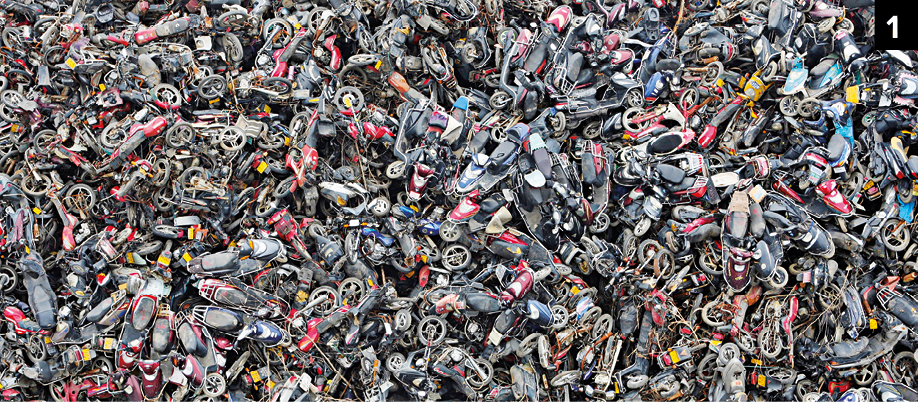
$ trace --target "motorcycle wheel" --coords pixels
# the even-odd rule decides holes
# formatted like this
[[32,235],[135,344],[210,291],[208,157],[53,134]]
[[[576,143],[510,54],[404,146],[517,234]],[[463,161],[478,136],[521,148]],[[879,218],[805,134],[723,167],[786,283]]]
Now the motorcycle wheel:
[[542,334],[536,333],[532,333],[525,338],[519,342],[516,352],[515,352],[518,357],[523,358],[530,355],[534,351],[538,344],[538,341]]
[[204,394],[210,397],[216,398],[224,394],[226,390],[226,382],[222,374],[216,373],[210,373],[204,378],[202,386]]
[[347,302],[348,304],[355,305],[360,301],[365,293],[365,289],[362,281],[355,278],[347,278],[340,283],[338,287],[338,293],[341,297],[343,302]]
[[239,10],[231,11],[219,15],[215,21],[217,26],[221,28],[242,27],[245,23],[248,17],[247,12]]
[[647,125],[647,123],[638,123],[632,122],[633,118],[638,115],[644,113],[644,109],[636,107],[631,108],[627,109],[622,113],[622,125],[624,129],[630,132],[637,133],[643,130]]
[[798,401],[804,401],[807,395],[814,392],[818,392],[819,387],[810,380],[808,379],[803,379],[796,383],[795,391],[795,395]]
[[307,19],[306,26],[310,34],[314,36],[322,22],[324,12],[329,11],[327,7],[317,7],[310,11],[307,15]]
[[309,304],[317,300],[323,296],[327,298],[325,301],[319,303],[313,308],[313,312],[319,316],[324,317],[332,313],[341,306],[341,297],[337,290],[328,286],[320,286],[312,291],[312,292],[309,296],[307,304]]
[[692,11],[698,11],[706,9],[710,6],[710,0],[691,0],[687,2],[686,1],[685,6]]
[[444,340],[448,331],[447,322],[438,316],[426,316],[418,323],[417,330],[418,339],[423,346],[432,347],[440,345]]
[[70,187],[65,193],[64,203],[67,210],[85,213],[91,210],[96,204],[98,198],[95,190],[88,185],[80,183]]
[[452,271],[459,271],[465,269],[471,263],[472,257],[470,250],[466,246],[459,244],[455,244],[446,248],[442,253],[441,262],[446,268]]
[[741,358],[742,355],[737,345],[732,343],[726,343],[722,345],[717,359],[719,364],[725,365],[731,360],[735,358]]
[[771,5],[769,0],[756,0],[752,2],[749,8],[752,12],[758,14],[762,16],[768,16],[770,9]]
[[8,266],[2,266],[0,269],[0,287],[4,294],[9,294],[17,288],[19,284],[19,278],[17,273],[12,267]]
[[236,35],[231,33],[225,33],[221,38],[221,44],[223,47],[227,59],[233,63],[238,63],[242,61],[244,57],[244,50],[240,41]]
[[40,335],[35,334],[30,336],[27,341],[25,350],[27,358],[34,363],[41,361],[45,361],[48,357],[48,353],[42,338]]
[[657,256],[657,252],[663,250],[663,248],[661,244],[655,240],[651,239],[646,239],[639,244],[638,251],[638,257],[641,264],[648,263],[652,259]]
[[852,376],[855,383],[860,386],[868,386],[872,384],[876,378],[877,372],[877,366],[876,362],[873,362],[868,365],[860,367]]
[[734,337],[734,342],[743,352],[748,353],[754,353],[757,346],[755,337],[748,333],[743,331],[741,331],[738,335]]
[[395,352],[391,354],[386,358],[385,365],[388,370],[393,373],[403,367],[407,360],[403,354]]
[[763,356],[770,360],[776,359],[781,353],[783,349],[781,333],[771,328],[766,326],[758,335],[758,342],[760,350]]
[[817,293],[817,300],[820,306],[825,310],[833,310],[841,304],[843,299],[841,289],[836,284],[832,283]]
[[894,218],[886,221],[883,225],[881,230],[883,243],[889,251],[899,252],[905,250],[911,242],[911,235],[903,223],[898,219]]
[[699,378],[703,380],[708,381],[712,380],[715,374],[718,367],[717,362],[717,355],[712,353],[711,353],[704,356],[698,364],[696,370],[696,374]]
[[158,158],[152,163],[152,167],[151,174],[153,175],[152,179],[152,183],[154,187],[161,187],[165,185],[168,181],[171,176],[171,164],[168,159],[164,158]]
[[243,148],[247,144],[245,132],[237,127],[231,126],[222,130],[219,135],[220,143],[222,149],[229,152],[234,152]]
[[492,108],[500,110],[507,108],[511,104],[512,98],[507,92],[503,91],[496,91],[489,99],[489,104]]
[[713,328],[724,326],[728,322],[732,320],[733,316],[732,312],[725,311],[719,307],[723,304],[717,301],[712,301],[703,306],[701,312],[701,317],[704,323]]
[[591,332],[593,339],[597,339],[606,334],[612,332],[614,324],[614,321],[612,316],[608,314],[602,314],[597,320],[592,329]]
[[273,32],[277,29],[285,31],[277,37],[277,40],[274,45],[274,48],[278,48],[284,46],[281,44],[287,43],[292,36],[293,32],[293,27],[289,22],[282,18],[273,18],[268,20],[263,24],[262,33],[262,37],[264,40],[268,40]]
[[550,385],[555,388],[574,383],[574,382],[578,381],[582,373],[580,370],[570,370],[561,372],[553,377],[550,382]]
[[225,78],[219,75],[211,75],[202,79],[196,91],[199,97],[208,101],[218,98],[222,96],[227,87],[227,83]]
[[283,96],[289,94],[292,90],[293,86],[291,81],[285,78],[279,77],[272,77],[265,79],[263,84],[265,88],[272,91],[277,92],[279,96]]
[[555,115],[548,118],[548,121],[552,129],[557,132],[559,131],[563,131],[566,127],[567,120],[566,115],[562,112],[557,112]]
[[177,109],[182,104],[182,97],[180,91],[174,86],[170,84],[161,83],[149,90],[154,102],[161,107],[168,109]]
[[466,379],[471,387],[477,390],[482,390],[490,384],[493,378],[494,369],[491,363],[487,360],[480,357],[475,359],[475,363],[479,366],[481,373],[471,367],[467,371],[468,374]]
[[412,321],[412,317],[410,311],[411,310],[403,309],[397,311],[394,316],[393,321],[393,325],[396,330],[402,332],[407,330],[411,327]]
[[[358,88],[351,86],[346,86],[339,89],[334,95],[333,102],[339,111],[345,111],[351,108],[355,111],[361,110],[364,105],[365,99],[363,93]],[[351,106],[347,106],[349,102]]]
[[602,213],[595,216],[593,221],[588,229],[592,233],[604,233],[611,225],[611,220],[606,213]]
[[191,143],[194,139],[196,135],[196,131],[188,122],[181,122],[175,124],[167,130],[165,137],[167,143],[170,147],[179,149]]
[[[49,183],[50,179],[46,176],[40,173],[32,174],[27,172],[20,181],[21,189],[27,195],[34,197],[41,197],[47,194],[50,187]],[[34,178],[36,174],[40,177],[38,179]]]
[[775,271],[765,282],[766,286],[772,289],[783,289],[787,284],[789,280],[789,275],[786,269],[778,266]]

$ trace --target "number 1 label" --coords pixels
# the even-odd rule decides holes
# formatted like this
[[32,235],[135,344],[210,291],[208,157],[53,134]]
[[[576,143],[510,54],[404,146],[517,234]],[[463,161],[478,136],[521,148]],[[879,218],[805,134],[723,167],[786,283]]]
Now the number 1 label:
[[892,38],[894,39],[898,39],[898,16],[894,16],[887,21],[887,25],[892,25],[892,31],[893,29]]

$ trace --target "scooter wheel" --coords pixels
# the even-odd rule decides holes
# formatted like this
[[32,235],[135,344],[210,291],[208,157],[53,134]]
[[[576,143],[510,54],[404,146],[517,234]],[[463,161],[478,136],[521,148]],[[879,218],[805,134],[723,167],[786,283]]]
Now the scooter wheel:
[[771,360],[776,359],[781,353],[783,349],[781,334],[770,327],[766,327],[759,333],[758,338],[759,347],[763,356]]
[[787,284],[789,280],[789,275],[786,269],[778,266],[772,276],[765,281],[765,283],[769,288],[774,289],[783,289]]
[[204,378],[202,387],[204,394],[210,397],[216,398],[224,394],[226,390],[226,382],[222,374],[216,373],[210,373]]
[[386,169],[386,175],[389,179],[394,180],[402,179],[404,176],[406,170],[406,166],[405,162],[398,160],[390,163]]
[[566,327],[569,321],[570,317],[569,312],[567,308],[560,304],[555,304],[549,309],[552,313],[553,318],[553,322],[552,329],[562,329]]
[[591,332],[593,339],[597,339],[602,336],[613,331],[614,321],[612,316],[608,314],[602,314],[597,320],[592,329]]
[[19,282],[19,278],[17,273],[12,267],[8,266],[2,266],[0,269],[0,287],[4,294],[9,294],[15,290],[18,286]]
[[638,88],[632,88],[626,93],[626,97],[625,99],[628,106],[635,108],[639,108],[643,107],[645,103],[645,99],[642,91]]
[[698,11],[706,9],[710,6],[710,0],[691,0],[687,2],[686,1],[685,6],[692,11]]
[[895,355],[892,361],[892,371],[895,380],[903,383],[913,388],[918,383],[915,379],[914,375],[918,370],[918,362],[913,352],[904,351]]
[[593,221],[588,230],[592,233],[604,233],[609,228],[611,224],[611,220],[607,214],[603,213],[595,216]]
[[502,91],[498,91],[493,94],[489,99],[489,104],[492,108],[500,110],[507,108],[510,104],[513,98],[506,92]]
[[463,233],[462,229],[460,227],[457,223],[452,221],[446,220],[441,225],[439,231],[439,235],[444,241],[449,242],[454,242],[460,239]]
[[242,45],[237,36],[231,33],[225,33],[221,38],[221,43],[228,60],[234,63],[242,62],[244,55],[244,50]]
[[386,359],[385,363],[386,367],[390,372],[394,372],[398,370],[406,363],[407,359],[403,354],[395,352],[389,355]]
[[821,111],[822,105],[820,101],[814,98],[807,98],[798,103],[798,113],[801,117],[808,118],[816,118]]
[[883,225],[881,231],[883,243],[889,251],[899,252],[905,250],[911,242],[911,235],[909,231],[899,219],[888,219]]
[[798,115],[799,99],[792,95],[790,96],[785,96],[779,103],[779,109],[784,116],[792,117]]
[[326,299],[313,307],[313,312],[319,316],[323,317],[330,314],[340,307],[341,303],[341,297],[337,290],[328,286],[320,286],[312,291],[312,292],[309,296],[307,304],[311,304],[322,297]]
[[525,338],[521,341],[520,341],[516,351],[517,356],[521,358],[525,357],[529,355],[534,351],[538,344],[538,339],[543,335],[538,333],[532,333]]
[[583,128],[582,133],[583,137],[591,140],[597,138],[601,133],[602,129],[601,122],[594,121],[589,123]]

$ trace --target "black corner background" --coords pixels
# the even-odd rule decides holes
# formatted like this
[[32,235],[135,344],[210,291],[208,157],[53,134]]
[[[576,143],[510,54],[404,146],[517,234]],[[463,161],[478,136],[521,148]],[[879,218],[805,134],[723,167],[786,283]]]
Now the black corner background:
[[[882,50],[918,50],[918,0],[876,0],[875,7],[875,40],[876,48]],[[894,16],[898,16],[898,39],[893,39],[893,31],[892,26],[886,23]]]

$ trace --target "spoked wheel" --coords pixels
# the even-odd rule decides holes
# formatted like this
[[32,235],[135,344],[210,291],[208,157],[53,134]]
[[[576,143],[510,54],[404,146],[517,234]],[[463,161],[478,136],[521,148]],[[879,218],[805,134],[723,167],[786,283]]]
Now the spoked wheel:
[[707,242],[699,252],[699,258],[697,258],[699,268],[709,275],[723,275],[722,258],[722,254],[720,250],[717,250],[716,245],[711,242]]
[[22,191],[28,195],[35,197],[45,196],[50,187],[50,179],[45,175],[38,173],[33,174],[31,173],[26,173],[20,181]]
[[279,77],[272,77],[265,79],[263,84],[265,88],[271,91],[275,92],[280,96],[286,95],[292,92],[293,85],[291,81],[285,78]]
[[852,376],[855,383],[860,386],[868,386],[872,384],[876,378],[877,372],[877,366],[875,361],[870,364],[862,367]]
[[219,75],[211,75],[202,79],[198,87],[197,92],[202,99],[210,101],[221,97],[224,93],[227,87],[227,82],[225,78]]
[[607,214],[603,213],[595,216],[593,221],[588,229],[592,233],[604,233],[611,225],[611,220]]
[[633,121],[645,112],[643,108],[633,107],[624,111],[622,115],[622,124],[626,131],[636,133],[641,131],[646,128],[650,124],[647,122],[639,122]]
[[314,308],[314,313],[323,317],[330,314],[340,307],[341,303],[341,297],[336,290],[328,286],[320,286],[311,293],[308,300],[309,304],[310,304],[324,296],[324,301],[318,303]]
[[555,304],[550,309],[553,319],[553,323],[552,328],[559,329],[565,328],[569,321],[569,311],[564,306],[560,304]]
[[352,86],[346,86],[339,89],[334,95],[333,102],[339,111],[345,111],[352,108],[355,112],[361,110],[365,103],[364,95],[360,89]]
[[498,91],[491,96],[489,100],[489,104],[492,108],[501,110],[507,108],[510,104],[513,98],[506,92],[502,91]]
[[399,353],[391,353],[387,358],[385,362],[386,367],[390,372],[394,372],[400,369],[406,362],[406,358],[403,354]]
[[602,130],[601,122],[593,121],[588,124],[583,128],[582,133],[583,137],[587,139],[593,139],[598,138]]
[[791,95],[789,96],[784,96],[779,103],[779,109],[784,116],[792,117],[797,116],[800,100],[795,96]]
[[220,396],[224,394],[226,390],[226,382],[222,374],[216,373],[210,373],[204,378],[202,386],[204,392],[207,396],[215,398]]
[[814,117],[821,113],[822,104],[819,100],[812,98],[807,98],[800,102],[798,106],[798,112],[801,117],[808,118]]
[[386,176],[390,179],[395,180],[403,178],[406,170],[406,166],[405,162],[399,160],[394,162],[390,163],[386,169]]
[[417,336],[422,345],[427,346],[438,346],[446,337],[448,329],[447,324],[443,319],[438,316],[426,316],[418,323]]
[[640,108],[644,106],[645,100],[644,95],[641,89],[637,88],[631,88],[626,94],[625,102],[629,106],[635,108]]

